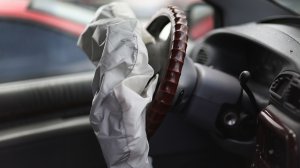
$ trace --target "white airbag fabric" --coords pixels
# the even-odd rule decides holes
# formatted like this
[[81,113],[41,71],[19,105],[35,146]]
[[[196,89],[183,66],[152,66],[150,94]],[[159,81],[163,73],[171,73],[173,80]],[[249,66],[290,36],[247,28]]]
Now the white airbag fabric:
[[128,6],[123,3],[113,3],[99,8],[95,17],[87,27],[79,39],[78,44],[86,53],[93,63],[97,66],[93,82],[93,90],[94,96],[90,116],[90,121],[100,144],[108,167],[111,168],[151,168],[152,166],[148,158],[149,147],[145,130],[145,119],[146,107],[151,101],[157,82],[157,75],[149,83],[148,81],[153,77],[154,73],[152,68],[148,63],[148,54],[144,43],[153,42],[153,38],[144,30]]

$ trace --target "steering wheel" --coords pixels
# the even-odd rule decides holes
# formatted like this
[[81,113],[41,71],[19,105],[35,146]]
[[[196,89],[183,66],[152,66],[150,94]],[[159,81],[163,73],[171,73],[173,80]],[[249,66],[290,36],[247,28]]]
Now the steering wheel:
[[[177,89],[183,66],[186,53],[188,35],[187,30],[188,32],[187,21],[184,12],[173,6],[169,6],[169,7],[162,9],[154,18],[150,23],[147,28],[148,32],[155,38],[156,42],[147,45],[148,52],[149,56],[149,64],[153,67],[155,74],[159,73],[159,78],[157,87],[154,95],[153,100],[147,110],[146,124],[146,128],[147,136],[150,137],[153,135],[160,125],[167,113],[170,109],[174,103],[174,99],[176,96]],[[171,28],[170,33],[167,40],[163,40],[159,38],[159,36],[164,28],[169,22],[171,24]]]

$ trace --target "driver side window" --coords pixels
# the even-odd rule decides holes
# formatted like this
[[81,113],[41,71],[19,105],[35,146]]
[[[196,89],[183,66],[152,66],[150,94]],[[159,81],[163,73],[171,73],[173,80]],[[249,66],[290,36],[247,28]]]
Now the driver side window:
[[93,70],[94,66],[90,62],[83,52],[76,46],[77,37],[67,34],[49,27],[26,21],[5,19],[0,21],[0,83],[23,80],[37,78],[59,75]]

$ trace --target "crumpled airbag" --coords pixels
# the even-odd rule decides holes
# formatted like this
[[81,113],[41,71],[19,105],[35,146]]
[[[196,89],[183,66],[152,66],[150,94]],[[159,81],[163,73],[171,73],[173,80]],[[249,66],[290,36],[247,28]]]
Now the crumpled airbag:
[[155,42],[151,35],[143,29],[141,25],[127,5],[123,3],[113,3],[99,8],[94,18],[79,38],[78,44],[86,53],[92,62],[97,66],[92,86],[94,95],[90,116],[90,121],[96,135],[101,146],[104,157],[109,168],[151,168],[152,166],[148,158],[149,147],[145,130],[145,117],[147,105],[152,101],[152,97],[157,83],[157,74],[155,77],[153,69],[148,63],[148,54],[144,43]]

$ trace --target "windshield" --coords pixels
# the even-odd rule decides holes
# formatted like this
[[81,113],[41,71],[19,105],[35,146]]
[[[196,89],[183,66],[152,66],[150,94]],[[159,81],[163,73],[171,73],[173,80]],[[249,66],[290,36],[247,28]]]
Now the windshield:
[[282,6],[298,14],[300,14],[300,0],[271,0]]
[[28,7],[32,10],[34,10],[47,13],[48,14],[67,19],[78,23],[85,24],[89,23],[89,22],[92,18],[94,14],[94,11],[83,8],[82,7],[70,4],[57,1],[43,0],[44,1],[38,0],[32,0],[30,6]]
[[[148,23],[151,16],[161,8],[170,4],[175,4],[182,8],[186,5],[190,5],[194,0],[188,0],[184,1],[176,0],[119,0],[0,0],[0,83],[34,79],[67,74],[94,71],[94,66],[80,49],[76,45],[78,37],[84,30],[86,24],[89,23],[94,16],[94,14],[98,7],[113,1],[127,1],[139,19],[144,24]],[[169,31],[160,34],[168,36]]]
[[95,11],[98,7],[111,2],[120,1],[127,2],[130,6],[136,15],[140,20],[148,20],[160,9],[169,5],[175,5],[181,8],[182,9],[184,9],[191,4],[197,2],[201,2],[201,0],[184,0],[186,1],[178,0],[87,0],[55,0],[58,1],[68,2],[71,3],[76,4],[82,7],[86,7]]

